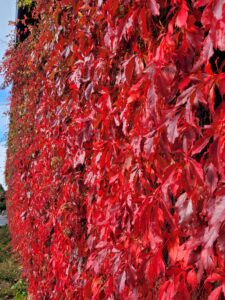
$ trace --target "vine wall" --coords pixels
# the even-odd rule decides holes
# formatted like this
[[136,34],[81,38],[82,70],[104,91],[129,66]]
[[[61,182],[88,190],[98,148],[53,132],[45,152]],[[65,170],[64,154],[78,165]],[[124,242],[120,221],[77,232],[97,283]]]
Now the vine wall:
[[223,55],[225,50],[225,1],[213,0],[76,0],[37,0],[33,11],[34,25],[28,27],[30,34],[21,44],[9,46],[4,63],[6,84],[13,83],[11,98],[11,116],[6,176],[8,185],[8,206],[9,224],[15,250],[20,254],[24,276],[28,279],[30,293],[34,299],[221,299],[225,293],[225,274],[224,270],[225,248],[225,80]]

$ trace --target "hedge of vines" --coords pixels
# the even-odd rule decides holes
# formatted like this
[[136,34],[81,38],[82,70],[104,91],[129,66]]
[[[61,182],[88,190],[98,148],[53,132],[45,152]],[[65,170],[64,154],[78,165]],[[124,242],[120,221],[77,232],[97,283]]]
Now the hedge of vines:
[[4,64],[6,83],[13,83],[11,98],[11,117],[6,175],[8,186],[8,207],[9,223],[15,249],[20,254],[24,275],[27,279],[32,299],[122,299],[222,299],[225,294],[225,106],[224,98],[225,82],[223,54],[225,50],[225,1],[215,0],[48,0],[37,0],[33,15],[37,22],[29,28],[30,34],[24,42],[9,47]]

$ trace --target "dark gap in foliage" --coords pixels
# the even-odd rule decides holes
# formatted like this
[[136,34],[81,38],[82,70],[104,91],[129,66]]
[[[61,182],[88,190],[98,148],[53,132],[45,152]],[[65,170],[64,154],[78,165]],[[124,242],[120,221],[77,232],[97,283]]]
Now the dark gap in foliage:
[[17,13],[17,20],[18,20],[16,24],[16,44],[20,42],[22,42],[29,36],[30,32],[28,26],[32,25],[33,26],[38,23],[38,20],[33,17],[33,11],[35,7],[35,2],[33,2],[31,6],[32,7],[26,6],[22,6],[18,8]]
[[214,89],[215,93],[215,97],[214,110],[215,110],[219,107],[223,100],[218,87],[216,85]]
[[218,49],[214,49],[214,53],[212,57],[211,57],[209,61],[211,65],[212,71],[217,74],[221,72],[225,72],[225,51],[221,51]]
[[198,106],[196,114],[196,116],[199,120],[199,126],[204,127],[202,126],[209,125],[211,123],[210,114],[210,113],[209,109],[205,107],[202,103],[199,103]]
[[192,2],[194,1],[190,0],[188,0],[186,1],[189,8],[190,9],[194,8],[193,7],[193,3]]
[[162,253],[163,257],[163,259],[166,265],[170,264],[169,263],[169,257],[168,250],[166,246],[164,246],[163,249]]
[[202,23],[200,21],[196,21],[195,24],[195,26],[199,27],[197,28],[202,28]]
[[171,214],[173,215],[175,211],[174,206],[176,201],[172,192],[171,187],[169,187],[168,192],[172,205],[170,209]]
[[166,23],[172,19],[173,15],[174,14],[169,14],[170,11],[172,7],[169,5],[168,7],[160,8],[160,15],[158,16],[152,16],[151,19],[151,28],[154,39],[157,40],[160,33],[159,27],[162,26],[166,26]]

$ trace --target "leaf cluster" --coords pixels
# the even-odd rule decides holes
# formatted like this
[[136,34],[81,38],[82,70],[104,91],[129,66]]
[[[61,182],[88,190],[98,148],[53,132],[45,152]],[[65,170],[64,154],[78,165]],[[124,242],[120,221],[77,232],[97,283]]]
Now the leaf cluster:
[[33,2],[33,0],[20,0],[17,2],[17,6],[20,7],[31,7]]

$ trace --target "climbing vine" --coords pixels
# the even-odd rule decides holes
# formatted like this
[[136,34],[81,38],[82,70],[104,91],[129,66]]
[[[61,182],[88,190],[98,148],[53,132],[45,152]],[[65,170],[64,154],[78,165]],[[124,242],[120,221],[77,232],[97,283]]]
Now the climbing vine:
[[219,299],[225,295],[225,274],[224,270],[225,248],[225,155],[225,111],[224,94],[225,8],[224,1],[214,0],[167,0],[105,0],[77,0],[46,1],[37,0],[33,15],[38,17],[39,22],[31,26],[29,36],[21,43],[8,49],[4,66],[6,83],[13,83],[11,99],[11,118],[6,176],[8,185],[8,207],[9,223],[15,249],[20,253],[24,275],[29,281],[29,293],[36,299]]

